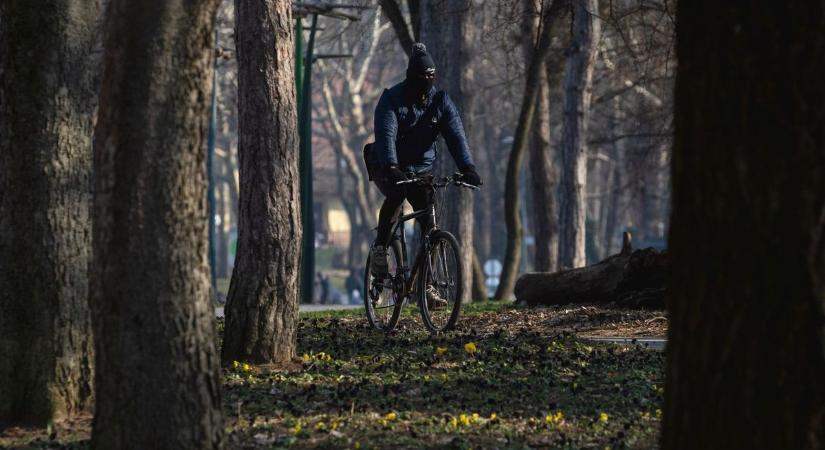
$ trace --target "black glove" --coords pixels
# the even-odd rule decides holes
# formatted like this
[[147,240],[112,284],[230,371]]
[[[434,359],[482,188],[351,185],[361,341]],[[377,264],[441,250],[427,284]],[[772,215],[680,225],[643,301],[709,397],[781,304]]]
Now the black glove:
[[407,178],[403,171],[401,171],[396,165],[392,165],[387,168],[387,176],[391,183],[394,184],[398,183],[398,182],[407,180]]
[[482,182],[480,177],[476,171],[474,166],[467,166],[461,170],[462,177],[462,181],[468,184],[475,186],[481,186]]

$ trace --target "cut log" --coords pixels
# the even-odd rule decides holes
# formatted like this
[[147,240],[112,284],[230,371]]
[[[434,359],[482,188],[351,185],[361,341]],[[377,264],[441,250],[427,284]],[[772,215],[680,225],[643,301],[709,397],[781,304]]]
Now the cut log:
[[589,266],[552,273],[543,272],[526,274],[520,277],[516,284],[514,291],[517,302],[531,306],[543,306],[576,303],[613,303],[621,307],[651,309],[664,309],[665,290],[667,267],[667,254],[651,248],[642,249],[633,251],[630,243],[629,234],[625,233],[624,244],[621,253],[611,256],[600,262]]

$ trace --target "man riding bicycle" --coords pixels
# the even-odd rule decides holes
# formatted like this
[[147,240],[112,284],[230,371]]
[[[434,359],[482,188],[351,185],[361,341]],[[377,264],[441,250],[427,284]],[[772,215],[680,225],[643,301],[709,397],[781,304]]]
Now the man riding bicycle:
[[[475,186],[481,185],[481,181],[469,151],[467,140],[457,108],[446,92],[435,90],[434,83],[436,70],[435,65],[424,44],[416,43],[410,56],[405,80],[384,91],[377,104],[374,117],[375,143],[366,156],[370,166],[378,168],[372,175],[385,200],[380,210],[377,232],[377,238],[370,255],[372,274],[377,277],[386,277],[388,273],[387,247],[390,241],[393,222],[400,212],[403,201],[407,199],[415,210],[428,209],[435,202],[432,185],[414,183],[402,187],[396,184],[407,179],[407,173],[414,173],[417,178],[429,176],[436,158],[436,138],[441,134],[453,159],[461,172],[463,182]],[[423,234],[434,227],[432,215],[426,215],[420,220]]]

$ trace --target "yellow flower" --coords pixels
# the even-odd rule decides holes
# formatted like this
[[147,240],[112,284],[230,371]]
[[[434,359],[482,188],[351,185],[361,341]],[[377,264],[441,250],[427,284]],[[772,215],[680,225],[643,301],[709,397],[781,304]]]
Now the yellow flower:
[[470,419],[466,415],[462,413],[459,417],[459,421],[462,425],[466,426],[470,425]]
[[316,430],[323,430],[326,428],[326,424],[323,422],[318,422],[315,427]]
[[237,361],[233,361],[233,368],[237,369],[239,367],[240,363]]
[[249,364],[245,363],[243,363],[242,366],[243,371],[247,372],[251,371],[251,368]]
[[430,381],[431,378],[430,375],[424,375],[424,378],[423,376],[424,381]]
[[655,412],[656,417],[658,418],[662,417],[662,413],[661,409],[656,409]]
[[389,421],[395,420],[397,418],[397,414],[394,412],[390,412],[386,414],[385,419]]
[[599,414],[599,418],[598,420],[603,423],[607,423],[609,418],[608,414],[602,412]]
[[563,418],[563,415],[561,411],[557,411],[556,413],[548,415],[545,418],[545,422],[550,425],[556,425],[562,422]]
[[311,362],[312,358],[311,356],[305,353],[304,353],[302,357],[302,359],[304,363],[307,363]]
[[476,343],[470,342],[464,345],[464,347],[465,351],[471,355],[475,353],[477,349],[477,348],[475,344]]
[[442,355],[448,351],[447,347],[436,347],[436,349],[435,350],[438,355]]
[[292,428],[292,432],[295,434],[297,434],[301,433],[302,429],[302,428],[299,422]]
[[446,373],[442,373],[441,375],[441,379],[444,381],[447,381],[449,377],[448,376]]
[[489,420],[493,421],[497,419],[497,417],[496,413],[492,413],[489,418]]
[[472,416],[472,421],[475,422],[479,420],[479,414],[477,413],[473,413]]
[[361,448],[361,445],[359,441],[356,441],[354,444],[354,449],[358,450],[359,449]]
[[450,421],[450,426],[454,429],[456,429],[458,426],[458,422],[456,418],[454,416]]
[[335,421],[331,422],[330,427],[331,430],[335,430],[338,428],[339,424],[338,420],[333,420]]

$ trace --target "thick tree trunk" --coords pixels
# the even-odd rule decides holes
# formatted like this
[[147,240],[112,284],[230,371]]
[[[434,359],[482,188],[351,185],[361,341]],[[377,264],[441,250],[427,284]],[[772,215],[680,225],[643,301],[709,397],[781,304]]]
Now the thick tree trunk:
[[[472,98],[468,88],[468,73],[466,69],[469,59],[468,27],[471,4],[471,0],[424,0],[422,4],[422,39],[427,45],[436,65],[438,86],[447,92],[457,106],[468,135],[472,125],[469,120],[472,103]],[[442,197],[444,204],[439,209],[443,214],[439,219],[439,227],[453,233],[458,241],[461,253],[460,258],[463,269],[463,302],[472,301],[473,261],[474,250],[473,243],[473,202],[472,193],[466,189],[449,188]],[[457,170],[445,146],[441,145],[439,159],[436,169],[437,176],[448,176]]]
[[206,140],[213,60],[214,17],[217,1],[143,3],[115,0],[111,5],[99,116],[95,139],[94,262],[91,285],[96,357],[96,400],[92,439],[92,449],[145,448],[220,448],[223,432],[215,325],[209,282],[206,189]]
[[714,15],[706,13],[719,4],[708,0],[679,2],[677,11],[678,65],[675,101],[675,145],[672,164],[673,204],[670,237],[672,273],[668,303],[670,318],[662,444],[664,449],[821,449],[825,443],[825,213],[825,18],[823,2],[778,2],[762,0],[728,4]]
[[301,235],[298,166],[298,139],[293,60],[293,34],[291,2],[284,0],[236,0],[236,44],[239,69],[239,132],[240,200],[237,257],[231,280],[226,310],[226,322],[222,360],[223,364],[231,364],[233,360],[287,365],[295,355],[297,338],[299,274]]
[[93,348],[88,300],[88,271],[91,237],[89,210],[91,199],[91,135],[96,96],[91,52],[97,44],[97,23],[101,5],[95,0],[31,0],[24,2],[0,2],[0,422],[12,421],[42,425],[84,410],[91,402]]
[[544,24],[541,29],[541,33],[537,46],[528,66],[523,99],[518,123],[506,171],[504,200],[505,206],[505,220],[507,228],[507,242],[502,272],[499,284],[494,297],[498,300],[503,300],[511,296],[519,270],[523,235],[519,204],[519,176],[524,153],[527,147],[529,130],[532,123],[539,92],[539,80],[544,68],[544,62],[549,51],[552,37],[551,28],[551,20],[554,12],[548,12],[543,19]]
[[587,148],[586,144],[593,76],[601,30],[600,20],[595,16],[598,12],[598,0],[573,0],[573,35],[567,53],[567,60],[563,85],[564,92],[563,119],[561,150],[562,170],[560,188],[560,202],[559,267],[564,268],[582,267],[586,264],[585,249],[585,226],[586,204],[585,200],[587,167]]

